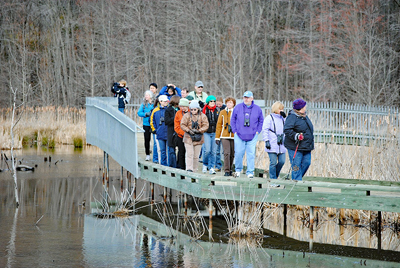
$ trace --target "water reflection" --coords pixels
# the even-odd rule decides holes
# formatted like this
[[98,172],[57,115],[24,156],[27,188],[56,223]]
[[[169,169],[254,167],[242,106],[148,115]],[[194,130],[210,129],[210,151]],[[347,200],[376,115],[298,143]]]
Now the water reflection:
[[[177,214],[178,193],[172,192],[170,197],[174,205],[164,206],[164,190],[161,186],[154,189],[155,203],[153,207],[149,206],[149,185],[142,181],[138,180],[138,192],[145,203],[136,204],[144,215],[106,219],[100,219],[93,216],[90,206],[90,201],[100,201],[103,196],[102,171],[103,153],[95,147],[76,152],[70,147],[57,148],[53,153],[40,150],[24,150],[19,157],[26,165],[38,165],[34,172],[18,172],[21,207],[16,209],[14,203],[13,179],[7,171],[0,172],[0,223],[2,230],[0,245],[4,254],[0,261],[0,267],[48,267],[52,266],[79,267],[163,267],[171,266],[188,267],[303,267],[310,266],[331,267],[361,265],[387,267],[394,267],[399,260],[399,235],[390,228],[383,229],[381,246],[383,250],[375,250],[378,245],[376,234],[367,227],[359,228],[352,225],[338,225],[338,218],[321,209],[317,209],[318,219],[313,235],[313,250],[309,251],[310,241],[310,231],[306,223],[307,211],[298,210],[294,207],[289,207],[287,213],[287,229],[284,230],[283,207],[269,207],[265,209],[264,233],[262,238],[230,239],[223,235],[228,232],[224,217],[213,217],[214,242],[208,242],[192,238],[207,235],[208,220],[193,209],[186,213],[194,220],[189,224],[182,215]],[[110,159],[110,185],[109,192],[111,200],[121,200],[121,167]],[[187,226],[196,222],[200,226],[197,230],[192,228],[188,230]],[[51,161],[44,162],[44,157],[50,157]],[[170,221],[165,221],[167,214]],[[381,262],[388,259],[392,262]],[[5,168],[4,162],[0,168]],[[158,223],[163,220],[165,224]]]

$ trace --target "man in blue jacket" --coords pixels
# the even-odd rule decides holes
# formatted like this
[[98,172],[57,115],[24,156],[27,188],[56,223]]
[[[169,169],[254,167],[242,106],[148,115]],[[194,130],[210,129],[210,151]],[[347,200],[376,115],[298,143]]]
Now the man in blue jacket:
[[254,174],[255,158],[256,146],[258,138],[258,134],[261,133],[264,119],[262,111],[258,105],[254,104],[253,97],[253,93],[250,91],[246,91],[243,96],[243,103],[236,105],[232,113],[231,122],[231,127],[234,134],[235,160],[235,170],[234,177],[239,177],[243,167],[243,160],[244,154],[246,151],[247,161],[247,169],[246,173],[248,178],[253,178]]
[[160,164],[163,165],[167,166],[168,165],[167,160],[167,152],[166,154],[167,146],[167,131],[168,127],[165,123],[165,112],[169,102],[167,96],[165,95],[160,95],[158,99],[160,104],[159,109],[155,109],[153,115],[153,125],[156,132],[156,135],[159,147],[160,148],[161,160]]

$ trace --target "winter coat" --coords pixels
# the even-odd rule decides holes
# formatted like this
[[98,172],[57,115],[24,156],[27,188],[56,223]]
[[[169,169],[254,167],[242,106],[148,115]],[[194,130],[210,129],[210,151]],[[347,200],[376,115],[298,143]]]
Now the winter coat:
[[282,153],[286,153],[286,149],[283,144],[283,141],[279,146],[277,143],[277,135],[279,135],[283,134],[285,120],[280,114],[272,113],[269,115],[264,119],[262,131],[264,141],[269,141],[271,146],[271,149],[265,149],[266,152],[271,153],[275,153],[279,154]]
[[160,91],[159,95],[166,95],[168,97],[169,101],[173,95],[179,95],[177,96],[181,97],[181,89],[177,87],[175,87],[175,93],[177,94],[169,95],[167,90],[168,88],[167,84],[166,86],[163,87]]
[[185,133],[183,137],[183,142],[187,144],[200,145],[204,143],[204,135],[202,135],[202,137],[200,141],[193,142],[190,136],[187,132],[191,129],[192,129],[192,121],[195,122],[197,121],[199,126],[199,131],[202,133],[206,132],[209,126],[208,120],[206,116],[202,113],[200,111],[197,115],[193,115],[189,112],[182,117],[181,124],[181,128]]
[[298,143],[299,145],[298,150],[303,151],[310,151],[314,149],[314,144],[313,125],[308,117],[309,116],[304,117],[297,115],[294,110],[290,110],[285,122],[284,129],[285,138],[284,145],[287,149],[296,150],[297,144],[295,139],[296,133],[303,133],[304,139]]
[[183,138],[185,132],[182,130],[181,125],[181,121],[183,117],[186,113],[190,113],[190,110],[187,110],[189,111],[185,113],[181,110],[180,110],[175,114],[174,125],[174,129],[176,133],[177,133],[180,138]]
[[232,110],[230,110],[227,108],[223,110],[222,110],[219,115],[217,124],[215,140],[220,140],[220,138],[233,139],[234,135],[234,134],[232,131],[230,134],[228,125],[230,125],[233,108]]
[[[153,104],[146,103],[148,104],[141,104],[141,105],[137,113],[139,117],[143,117],[143,126],[150,126],[150,119],[151,113],[153,109]],[[147,115],[146,117],[146,113],[149,113],[148,117]]]
[[215,108],[213,112],[211,109],[209,109],[208,105],[205,105],[203,109],[203,112],[207,117],[209,123],[209,127],[207,131],[207,133],[215,133],[216,131],[216,126],[218,121],[219,111],[215,106]]
[[167,146],[171,147],[175,147],[175,145],[173,142],[174,132],[175,134],[174,125],[174,121],[176,112],[180,109],[178,108],[176,108],[170,105],[169,105],[166,110],[165,113],[165,123],[167,126]]
[[[252,104],[248,107],[243,103],[236,105],[232,112],[231,123],[232,130],[240,139],[244,141],[248,141],[252,140],[255,136],[257,132],[261,134],[264,117],[261,108],[252,101]],[[244,126],[245,118],[248,118],[250,126],[248,127]]]
[[131,96],[131,94],[128,88],[126,87],[121,87],[117,84],[119,83],[114,83],[114,84],[111,89],[111,90],[114,94],[114,98],[115,96],[118,100],[118,108],[125,108],[125,105],[129,103]]
[[167,140],[167,126],[165,123],[165,112],[167,107],[160,107],[162,106],[158,107],[158,110],[153,112],[153,126],[156,132],[157,138],[159,140]]

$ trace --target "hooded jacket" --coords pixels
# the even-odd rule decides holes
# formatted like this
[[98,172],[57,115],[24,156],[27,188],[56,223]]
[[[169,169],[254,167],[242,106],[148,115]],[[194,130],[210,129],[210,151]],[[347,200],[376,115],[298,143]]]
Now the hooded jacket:
[[277,135],[280,135],[284,133],[284,125],[285,119],[279,114],[272,113],[269,115],[264,119],[262,131],[264,141],[269,141],[271,146],[271,149],[265,149],[266,152],[271,153],[275,153],[279,154],[282,153],[286,153],[286,149],[282,142],[281,146],[277,144]]
[[165,112],[167,107],[163,107],[161,106],[160,105],[159,110],[153,112],[153,126],[156,132],[157,138],[157,139],[162,140],[167,140],[167,126],[165,123]]
[[[261,108],[252,101],[252,104],[248,107],[243,103],[236,105],[232,112],[231,123],[232,130],[240,139],[244,141],[248,141],[252,140],[255,136],[257,132],[261,134],[264,119],[263,114]],[[249,122],[249,126],[244,126],[245,122],[245,117]]]
[[298,142],[298,150],[303,151],[310,151],[314,149],[314,144],[313,125],[308,117],[308,116],[303,117],[295,113],[295,111],[291,110],[288,115],[286,119],[284,127],[285,139],[284,144],[286,148],[292,150],[296,150],[297,144],[295,139],[296,133],[303,133],[304,139]]

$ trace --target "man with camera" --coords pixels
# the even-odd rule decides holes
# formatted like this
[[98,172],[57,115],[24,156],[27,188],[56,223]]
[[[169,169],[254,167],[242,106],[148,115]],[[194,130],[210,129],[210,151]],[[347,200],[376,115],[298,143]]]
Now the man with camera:
[[258,134],[261,133],[264,119],[262,111],[260,107],[253,102],[253,93],[250,91],[246,91],[243,96],[243,103],[238,104],[233,110],[231,120],[231,127],[234,134],[235,160],[235,171],[234,176],[239,177],[243,167],[243,161],[244,153],[246,153],[247,163],[247,168],[246,173],[248,178],[253,178],[254,174],[256,145],[258,138]]
[[168,166],[167,159],[167,136],[168,128],[166,124],[165,123],[165,112],[169,102],[168,97],[165,95],[160,95],[158,98],[160,104],[159,109],[155,109],[153,113],[152,119],[153,121],[153,126],[156,133],[156,136],[160,150],[161,158],[160,164],[166,166]]
[[118,110],[124,113],[125,107],[125,105],[129,103],[131,96],[131,94],[129,90],[126,86],[126,84],[127,84],[125,80],[120,80],[122,81],[116,82],[114,83],[111,89],[111,91],[118,100]]
[[286,149],[284,145],[283,146],[284,140],[284,126],[286,114],[284,112],[284,104],[278,101],[272,105],[271,110],[271,114],[265,118],[263,125],[262,131],[263,135],[263,139],[265,142],[265,151],[268,153],[270,161],[269,170],[269,175],[270,179],[277,179],[283,166],[285,162],[286,156]]

